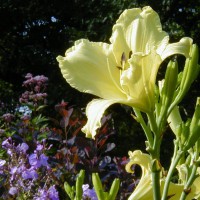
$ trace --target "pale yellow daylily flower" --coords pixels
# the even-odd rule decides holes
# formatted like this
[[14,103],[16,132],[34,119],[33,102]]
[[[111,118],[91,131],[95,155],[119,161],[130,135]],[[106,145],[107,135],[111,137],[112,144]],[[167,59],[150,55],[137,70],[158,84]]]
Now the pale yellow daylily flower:
[[75,42],[74,46],[67,50],[64,57],[58,55],[57,59],[63,76],[70,85],[80,91],[92,94],[102,98],[97,100],[96,99],[89,103],[86,110],[88,121],[83,130],[90,137],[95,137],[96,131],[101,126],[101,119],[104,112],[109,106],[115,103],[125,104],[138,109],[144,112],[151,112],[154,107],[154,87],[158,69],[164,59],[174,54],[181,54],[187,57],[189,56],[190,48],[193,39],[187,38],[182,38],[179,42],[175,43],[169,44],[169,37],[167,33],[163,31],[158,14],[150,7],[144,7],[143,9],[137,8],[126,10],[120,16],[113,28],[113,32],[110,40],[111,44],[99,42],[91,42],[85,39],[82,39]]
[[[133,173],[132,169],[132,165],[136,165],[135,164],[140,166],[142,171],[142,175],[139,183],[133,192],[129,197],[128,200],[153,200],[153,194],[152,177],[152,173],[150,168],[151,162],[151,158],[149,154],[143,153],[139,150],[136,150],[132,152],[130,150],[129,154],[130,160],[126,167],[127,172]],[[169,186],[168,195],[169,199],[172,200],[179,200],[182,192],[184,188],[185,174],[184,170],[183,170],[182,166],[178,168],[179,176],[180,180],[181,178],[182,184],[176,184],[171,182]],[[186,200],[190,200],[194,198],[199,198],[200,196],[200,190],[199,186],[200,182],[200,177],[197,177],[191,187],[191,189],[188,195],[187,196]],[[164,187],[165,179],[165,177],[162,177],[160,181],[161,187],[161,194]]]

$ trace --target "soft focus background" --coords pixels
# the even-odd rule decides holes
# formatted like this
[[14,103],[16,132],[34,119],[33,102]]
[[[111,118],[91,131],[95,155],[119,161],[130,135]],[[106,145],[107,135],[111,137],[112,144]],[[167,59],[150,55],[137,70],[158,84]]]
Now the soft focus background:
[[[87,38],[92,41],[99,41],[108,42],[111,35],[113,25],[124,9],[149,5],[159,14],[164,30],[168,32],[172,41],[178,41],[181,37],[186,36],[192,37],[196,43],[200,46],[200,3],[196,0],[184,1],[186,0],[162,0],[158,1],[152,0],[147,1],[141,0],[136,1],[132,0],[36,0],[32,1],[28,0],[0,0],[0,101],[7,104],[7,108],[10,113],[18,103],[19,96],[22,92],[22,83],[26,74],[31,73],[34,75],[43,75],[49,78],[48,87],[48,107],[45,111],[46,116],[53,117],[55,113],[53,108],[55,104],[63,100],[77,108],[85,108],[86,104],[93,98],[91,95],[81,93],[70,87],[63,78],[59,69],[56,59],[57,55],[64,55],[66,49],[73,45],[74,41],[81,38]],[[139,126],[130,116],[131,110],[125,106],[117,105],[113,105],[107,112],[112,112],[113,123],[116,133],[113,139],[116,145],[115,153],[122,156],[127,155],[127,151],[140,148],[145,149],[144,136]],[[196,96],[200,96],[200,91],[199,86],[200,82],[199,77],[192,87],[189,95],[187,96],[182,104],[183,108],[183,112],[186,117],[192,114],[196,99]],[[167,164],[167,158],[171,147],[168,141],[172,139],[170,132],[166,130],[163,145],[168,149],[163,151],[161,156]],[[162,78],[163,67],[159,73]]]

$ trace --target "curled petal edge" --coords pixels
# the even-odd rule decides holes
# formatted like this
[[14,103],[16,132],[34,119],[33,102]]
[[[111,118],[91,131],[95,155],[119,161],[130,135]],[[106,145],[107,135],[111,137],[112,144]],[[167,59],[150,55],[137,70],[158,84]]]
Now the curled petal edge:
[[93,138],[94,140],[97,130],[97,129],[101,127],[101,120],[104,113],[107,108],[111,105],[120,101],[111,99],[113,100],[98,99],[94,99],[87,105],[86,110],[86,115],[88,119],[87,123],[86,124],[82,129],[82,130],[86,135],[86,137]]

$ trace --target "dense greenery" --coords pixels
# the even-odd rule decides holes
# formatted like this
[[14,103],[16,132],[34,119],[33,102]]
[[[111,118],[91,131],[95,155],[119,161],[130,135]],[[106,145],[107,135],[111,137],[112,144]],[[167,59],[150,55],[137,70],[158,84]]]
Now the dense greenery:
[[[66,49],[73,45],[74,41],[81,38],[87,38],[93,41],[101,41],[108,42],[112,31],[112,27],[118,17],[123,10],[127,8],[138,7],[149,5],[159,13],[163,25],[163,29],[169,33],[173,41],[177,41],[180,37],[187,36],[191,36],[194,40],[194,42],[200,45],[200,3],[195,0],[186,1],[168,0],[157,1],[149,0],[90,0],[43,0],[41,1],[37,0],[33,1],[27,0],[0,0],[0,15],[1,19],[0,24],[1,29],[0,34],[0,97],[1,101],[8,102],[17,101],[21,90],[21,84],[25,74],[29,72],[35,75],[42,74],[49,78],[49,83],[48,100],[50,105],[54,105],[63,99],[78,107],[85,107],[86,103],[91,99],[91,95],[83,94],[71,88],[62,77],[55,58],[59,54],[63,55]],[[129,131],[133,128],[132,120],[127,109],[117,106],[110,108],[116,111],[113,116],[116,129],[123,140],[128,140],[127,135],[132,136],[134,141],[134,135],[136,131]],[[195,97],[200,95],[196,89],[199,84],[199,79],[193,86],[192,93]],[[121,122],[121,117],[126,118],[130,125],[129,127]],[[195,100],[189,96],[186,101],[194,105]],[[131,147],[128,144],[126,151]],[[119,148],[123,145],[119,143]],[[140,145],[144,145],[141,141]]]

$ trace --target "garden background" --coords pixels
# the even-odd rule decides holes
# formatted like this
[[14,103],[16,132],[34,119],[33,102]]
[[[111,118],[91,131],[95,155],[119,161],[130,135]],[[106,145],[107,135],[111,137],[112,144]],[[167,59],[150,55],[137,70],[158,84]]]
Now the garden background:
[[[164,0],[160,1],[150,0],[147,1],[141,0],[136,1],[132,0],[37,0],[33,1],[27,0],[0,0],[0,102],[6,103],[5,107],[0,109],[0,116],[7,112],[13,113],[19,101],[19,97],[24,91],[22,84],[27,73],[31,73],[34,75],[43,75],[48,77],[47,100],[47,106],[42,112],[48,118],[54,118],[56,114],[55,105],[63,101],[68,102],[68,105],[78,109],[83,109],[93,97],[92,95],[81,93],[69,86],[63,78],[55,58],[59,55],[64,55],[65,51],[73,45],[74,41],[83,38],[87,38],[91,41],[97,41],[108,42],[111,35],[113,25],[123,11],[125,9],[149,5],[159,14],[164,31],[168,32],[172,42],[178,41],[181,37],[190,36],[200,47],[200,2],[195,0],[186,1],[184,0]],[[116,148],[110,154],[121,156],[127,156],[128,150],[141,149],[145,150],[145,138],[139,124],[133,121],[131,111],[128,107],[117,104],[108,109],[107,114],[112,113],[112,123],[115,132],[114,136],[109,139],[116,144]],[[186,117],[190,117],[194,111],[194,106],[196,101],[196,97],[200,95],[200,78],[198,78],[192,86],[189,94],[184,100],[182,104],[182,111]],[[169,134],[164,134],[163,147],[162,158],[167,166],[170,161],[169,158],[173,144],[171,141],[173,137],[169,130],[165,131]],[[159,72],[159,76],[162,77],[162,72],[163,68]]]

